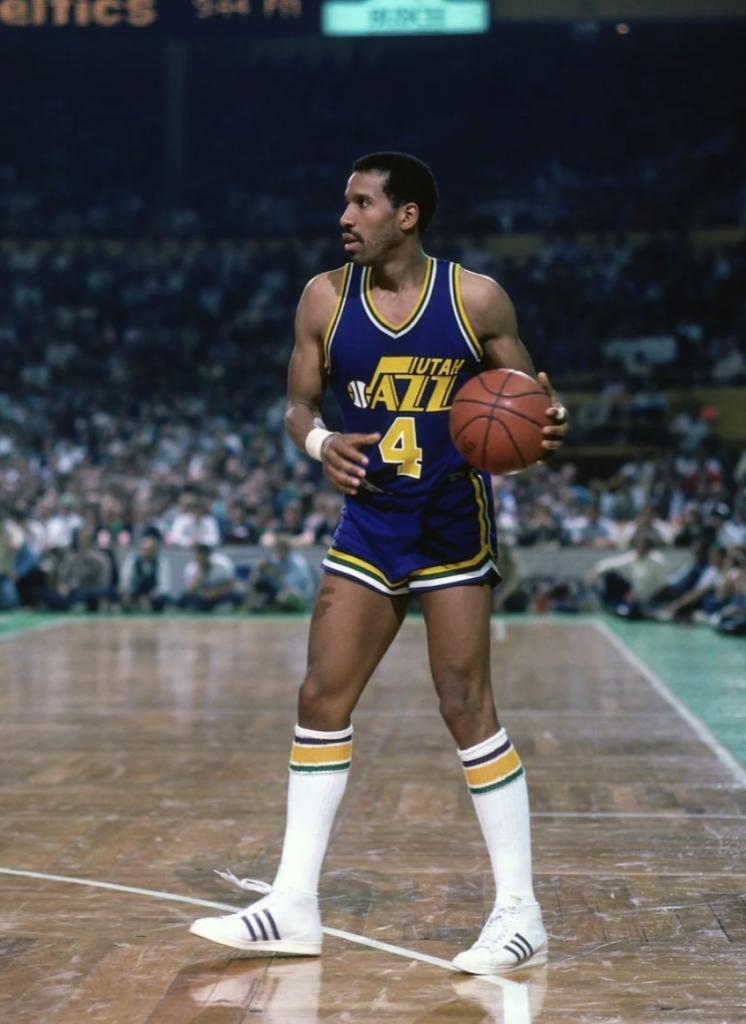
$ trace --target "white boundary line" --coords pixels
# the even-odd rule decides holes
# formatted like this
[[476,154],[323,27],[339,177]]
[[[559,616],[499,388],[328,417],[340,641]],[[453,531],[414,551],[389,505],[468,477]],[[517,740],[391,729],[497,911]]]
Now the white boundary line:
[[[603,622],[586,620],[583,625],[590,624],[642,675],[653,689],[672,707],[716,757],[731,773],[739,784],[746,789],[746,770],[715,737],[706,725],[690,711],[686,705],[676,697],[651,669]],[[150,897],[163,900],[234,912],[235,906],[166,892],[122,885],[89,879],[83,879],[18,869],[0,867],[0,874],[80,885]],[[324,933],[353,943],[446,969],[459,974],[449,961],[337,929],[324,927]],[[686,821],[698,820],[702,817],[742,820],[738,815],[695,816],[689,815],[587,813],[534,813],[531,817],[594,818],[629,818],[650,817]],[[62,619],[2,635],[0,641],[14,639],[27,633],[53,629],[72,621]],[[524,985],[497,975],[473,977],[506,990],[522,990]],[[504,628],[493,629],[493,637],[498,642],[504,642],[505,636]]]
[[725,768],[734,776],[735,780],[741,787],[746,788],[746,770],[740,763],[720,742],[709,729],[667,686],[603,621],[593,621],[592,625],[646,680],[649,684],[679,715],[701,741],[706,745]]
[[[142,895],[163,900],[199,906],[231,912],[237,912],[236,906],[161,891],[129,886],[89,879],[84,879],[19,869],[0,867],[0,874],[79,885],[138,895]],[[443,968],[455,973],[461,974],[449,961],[337,929],[324,927],[323,932],[331,936],[344,939],[350,942]],[[470,976],[505,989],[522,989],[525,985],[497,975]]]
[[541,812],[531,811],[531,818],[549,818],[579,820],[608,819],[616,820],[645,819],[680,822],[719,821],[736,821],[743,824],[746,820],[743,814],[708,814],[665,812],[557,812],[547,811]]

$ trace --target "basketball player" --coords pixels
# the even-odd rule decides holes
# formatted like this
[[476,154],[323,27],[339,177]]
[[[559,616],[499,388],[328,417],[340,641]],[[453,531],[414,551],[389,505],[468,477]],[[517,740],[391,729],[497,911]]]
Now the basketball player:
[[[325,571],[310,625],[308,669],[299,693],[298,720],[291,752],[287,820],[281,862],[273,884],[248,883],[267,895],[242,912],[195,921],[190,931],[214,942],[259,953],[319,954],[323,940],[316,892],[332,824],[347,782],[352,752],[352,713],[366,685],[402,625],[412,593],[418,595],[426,627],[430,667],[442,717],[452,734],[489,852],[496,888],[495,907],[474,946],[456,957],[454,967],[470,974],[490,974],[546,959],[547,937],[533,889],[527,787],[520,758],[497,718],[490,680],[490,589],[497,581],[495,532],[489,478],[469,468],[449,440],[448,411],[454,394],[467,378],[487,368],[510,367],[536,376],[532,362],[519,337],[514,309],[507,295],[493,280],[425,255],[421,239],[436,209],[437,189],[430,168],[410,155],[378,152],[358,160],[348,181],[341,224],[347,266],[315,277],[306,287],[297,310],[295,347],[289,365],[286,424],[294,444],[322,463],[327,479],[346,496],[342,519],[322,566]],[[537,377],[547,393],[548,425],[544,429],[547,457],[562,444],[568,420],[544,373]],[[320,417],[325,388],[330,387],[341,408],[345,432],[329,432]]]

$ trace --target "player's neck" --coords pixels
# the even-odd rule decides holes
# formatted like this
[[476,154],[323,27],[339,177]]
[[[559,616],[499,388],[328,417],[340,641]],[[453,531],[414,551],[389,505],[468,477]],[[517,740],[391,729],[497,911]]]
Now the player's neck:
[[371,267],[371,284],[374,289],[394,293],[400,293],[411,289],[420,290],[425,280],[429,259],[422,249],[418,248],[415,252],[398,253],[389,259]]

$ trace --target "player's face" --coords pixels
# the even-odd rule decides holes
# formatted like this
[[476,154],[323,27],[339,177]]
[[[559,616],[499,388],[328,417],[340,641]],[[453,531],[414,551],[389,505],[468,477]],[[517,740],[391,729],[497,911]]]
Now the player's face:
[[375,172],[356,172],[350,177],[345,194],[346,207],[340,221],[345,252],[353,263],[365,266],[371,265],[384,259],[399,245],[403,236],[399,227],[398,209],[394,208],[382,189],[386,176]]

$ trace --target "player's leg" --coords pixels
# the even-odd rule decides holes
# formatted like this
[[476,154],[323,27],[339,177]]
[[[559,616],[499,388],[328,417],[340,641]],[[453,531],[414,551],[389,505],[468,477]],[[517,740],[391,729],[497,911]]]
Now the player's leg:
[[325,573],[313,613],[309,635],[307,672],[299,693],[298,718],[290,760],[287,825],[280,865],[274,886],[315,893],[335,814],[345,789],[351,763],[352,733],[351,714],[372,674],[396,635],[406,614],[409,597],[387,597],[345,577]]
[[512,968],[527,961],[538,962],[546,958],[546,935],[533,891],[529,802],[523,765],[504,729],[500,727],[494,705],[490,672],[490,586],[486,584],[431,590],[420,595],[427,628],[430,664],[444,720],[458,745],[458,752],[490,857],[496,888],[495,908],[474,947],[455,958],[455,966],[471,973],[490,973]]
[[406,613],[408,597],[388,597],[347,578],[325,573],[315,604],[309,634],[308,669],[299,694],[298,717],[291,754],[286,828],[280,865],[269,894],[246,910],[225,917],[200,919],[191,926],[192,933],[235,948],[308,955],[320,953],[322,937],[317,895],[320,872],[336,812],[345,790],[351,763],[352,731],[350,716],[364,688],[397,633]]

